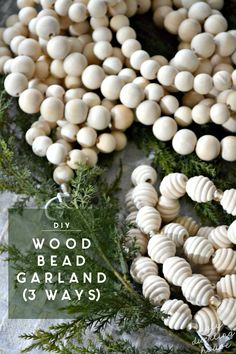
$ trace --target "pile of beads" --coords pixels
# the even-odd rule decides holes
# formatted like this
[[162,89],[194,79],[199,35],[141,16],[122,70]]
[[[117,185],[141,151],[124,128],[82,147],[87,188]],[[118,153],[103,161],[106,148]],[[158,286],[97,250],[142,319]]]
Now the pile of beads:
[[[236,252],[235,248],[236,242],[236,220],[228,227],[224,225],[216,227],[201,227],[190,217],[178,217],[179,211],[179,203],[177,199],[183,196],[187,190],[191,190],[192,195],[197,195],[200,201],[205,201],[214,195],[216,189],[211,181],[207,181],[201,176],[188,180],[186,176],[176,173],[165,177],[160,185],[160,197],[154,186],[157,181],[157,173],[153,168],[147,165],[141,165],[134,170],[131,177],[133,188],[127,193],[126,204],[130,213],[127,217],[127,222],[133,225],[128,232],[126,246],[130,247],[131,242],[137,246],[137,257],[133,260],[130,271],[131,275],[135,282],[142,284],[143,295],[156,307],[167,316],[163,318],[165,325],[174,330],[188,329],[197,331],[200,335],[210,338],[219,333],[223,326],[236,332]],[[176,299],[170,300],[172,286],[180,287],[186,302]],[[231,200],[231,208],[236,208],[236,200]],[[197,189],[194,183],[196,178],[199,183]],[[192,306],[202,307],[196,311]]]

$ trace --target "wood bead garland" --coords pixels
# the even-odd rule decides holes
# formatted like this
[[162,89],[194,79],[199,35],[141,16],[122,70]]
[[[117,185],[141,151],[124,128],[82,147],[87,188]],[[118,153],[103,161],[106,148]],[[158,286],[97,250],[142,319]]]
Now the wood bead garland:
[[170,289],[168,284],[165,280],[160,277],[156,275],[150,275],[144,279],[143,286],[143,294],[145,298],[149,299],[150,303],[154,305],[155,306],[162,305],[165,301],[169,299],[170,295]]

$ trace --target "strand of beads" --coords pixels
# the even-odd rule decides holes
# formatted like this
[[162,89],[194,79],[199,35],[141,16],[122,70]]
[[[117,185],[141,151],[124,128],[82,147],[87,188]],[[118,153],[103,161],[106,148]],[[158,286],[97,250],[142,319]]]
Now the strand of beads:
[[[163,319],[165,325],[174,330],[188,329],[197,331],[200,335],[210,338],[219,333],[223,326],[236,332],[236,251],[232,248],[236,241],[236,220],[228,227],[224,225],[216,227],[201,227],[189,217],[178,217],[170,222],[162,218],[162,212],[158,206],[162,196],[169,202],[165,205],[169,206],[171,198],[180,198],[185,194],[189,180],[182,174],[172,174],[164,178],[160,185],[161,196],[156,192],[157,174],[153,168],[147,165],[141,165],[134,170],[131,176],[131,180],[134,187],[127,194],[126,203],[130,213],[127,217],[127,222],[132,224],[132,229],[127,233],[126,247],[137,244],[136,255],[131,265],[130,273],[135,282],[142,284],[143,295],[155,306],[166,315]],[[216,189],[212,183],[208,181],[202,185],[204,193],[197,190],[197,194],[200,201],[208,199],[214,195]],[[180,287],[186,302],[178,299],[169,300],[173,286]],[[172,207],[169,214],[174,218]],[[193,306],[201,307],[197,312]],[[196,190],[191,186],[192,191]]]

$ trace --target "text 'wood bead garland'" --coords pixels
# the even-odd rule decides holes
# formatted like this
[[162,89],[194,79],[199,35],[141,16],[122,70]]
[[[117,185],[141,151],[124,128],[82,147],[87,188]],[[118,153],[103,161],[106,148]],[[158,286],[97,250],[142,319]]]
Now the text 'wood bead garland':
[[[201,227],[190,217],[173,215],[170,223],[162,215],[162,210],[158,209],[159,203],[163,197],[166,202],[166,209],[170,205],[168,201],[177,202],[186,192],[194,202],[209,202],[213,200],[221,201],[225,193],[217,190],[213,182],[203,176],[197,176],[189,179],[183,174],[173,173],[165,177],[160,183],[159,191],[162,195],[155,194],[156,205],[154,205],[153,192],[158,181],[158,177],[155,170],[147,165],[140,165],[133,171],[131,181],[135,187],[127,195],[126,202],[130,213],[127,217],[127,222],[134,225],[139,229],[131,229],[126,236],[129,241],[135,242],[136,248],[136,256],[131,265],[130,273],[135,282],[141,284],[144,297],[148,299],[154,307],[158,306],[164,315],[163,320],[166,326],[174,330],[186,329],[195,330],[201,335],[210,339],[219,333],[224,326],[230,330],[236,331],[236,252],[233,248],[236,243],[236,229],[234,221],[229,227],[222,225],[214,228],[209,226]],[[169,300],[173,286],[180,288],[186,302],[178,299]],[[137,197],[134,189],[138,190],[138,199],[142,201],[141,207],[136,203]],[[146,243],[140,243],[140,234],[145,237]],[[230,210],[234,210],[236,206],[231,199]],[[192,306],[201,308],[192,314]],[[149,182],[151,194],[146,186]],[[224,209],[229,210],[229,205]]]

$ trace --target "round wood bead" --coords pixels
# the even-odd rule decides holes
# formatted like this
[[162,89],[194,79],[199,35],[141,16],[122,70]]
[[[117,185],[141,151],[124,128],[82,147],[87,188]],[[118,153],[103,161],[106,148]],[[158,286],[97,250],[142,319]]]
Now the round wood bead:
[[235,189],[231,189],[229,190],[225,190],[223,194],[223,196],[220,202],[220,203],[223,208],[228,214],[233,214],[231,215],[236,216],[236,191]]
[[187,301],[194,305],[199,306],[208,306],[210,299],[214,294],[214,291],[212,286],[209,280],[204,276],[200,274],[193,274],[193,275],[185,279],[182,285],[182,290],[183,294]]
[[158,267],[156,263],[148,257],[142,257],[142,256],[134,259],[131,265],[130,272],[131,275],[135,282],[142,284],[143,283],[145,278],[151,275],[158,275]]
[[167,116],[162,116],[155,121],[153,125],[153,133],[156,138],[161,141],[170,141],[176,133],[177,131],[177,124],[175,120],[171,117]]
[[184,252],[188,259],[194,263],[197,264],[205,264],[209,262],[210,258],[213,254],[214,253],[214,249],[210,241],[203,237],[199,236],[195,236],[188,238],[185,242],[183,248],[184,248]]
[[164,261],[170,257],[174,256],[176,252],[176,247],[174,242],[170,239],[164,235],[160,234],[156,234],[150,238],[148,245],[148,253],[152,260],[153,260],[158,263],[164,263]]
[[221,304],[218,308],[217,311],[217,313],[220,319],[226,327],[227,326],[230,330],[235,331],[236,329],[236,299],[232,298],[226,298],[228,299],[223,299]]
[[147,250],[148,238],[149,237],[144,234],[138,229],[131,229],[127,232],[127,236],[125,241],[125,245],[129,248],[136,247],[134,248],[138,250],[136,251],[142,255],[146,254]]
[[178,70],[183,71],[188,71],[192,73],[196,71],[199,65],[199,62],[197,57],[195,53],[190,49],[183,49],[178,51],[174,58],[174,65]]
[[137,108],[137,107],[140,103],[142,100],[144,96],[144,94],[142,90],[137,84],[133,83],[128,83],[121,89],[120,96],[120,100],[122,104],[129,108]]
[[220,276],[216,271],[212,263],[208,263],[210,264],[205,264],[199,265],[197,269],[199,273],[203,275],[209,279],[209,280],[212,284],[216,284],[220,278]]
[[236,274],[229,274],[231,275],[227,275],[219,280],[216,285],[217,294],[222,298],[236,298]]
[[196,153],[199,158],[204,161],[209,161],[213,160],[219,156],[220,152],[220,144],[219,140],[215,137],[211,135],[203,135],[198,141],[196,147]]
[[141,231],[145,233],[146,234],[155,233],[159,231],[161,224],[162,220],[160,214],[154,207],[146,206],[139,210],[137,215],[136,222]]
[[203,237],[208,238],[208,237],[210,234],[213,229],[214,231],[214,227],[211,227],[208,226],[204,227],[200,227],[200,228],[197,233],[198,236],[202,236]]
[[236,251],[233,250],[229,248],[223,248],[215,251],[215,253],[212,259],[212,262],[217,272],[224,275],[230,274],[234,274],[235,273],[236,265]]
[[139,104],[136,110],[136,117],[138,121],[145,125],[153,125],[155,121],[159,118],[161,114],[161,110],[159,104],[152,100],[145,100]]
[[161,229],[161,233],[170,238],[176,245],[176,247],[181,247],[189,236],[189,234],[185,227],[179,224],[175,223],[169,223]]
[[172,199],[178,199],[182,197],[186,192],[186,186],[188,179],[184,174],[180,173],[172,173],[164,177],[160,185],[160,193],[167,198]]
[[179,286],[181,287],[183,283],[186,278],[191,276],[192,272],[190,264],[184,259],[179,257],[170,257],[165,260],[163,264],[163,273],[166,280],[170,283],[174,285]]
[[172,300],[168,300],[162,305],[161,310],[164,314],[169,316],[164,318],[164,324],[170,328],[171,329],[177,330],[181,330],[185,329],[192,318],[191,311],[188,305],[186,304],[181,300],[174,299]]
[[143,286],[143,293],[144,297],[148,299],[152,305],[156,306],[161,305],[167,300],[169,299],[170,295],[170,289],[168,283],[162,278],[158,276],[154,275],[150,275],[144,279]]
[[203,203],[208,202],[213,200],[215,191],[216,191],[216,188],[214,184],[209,178],[202,176],[197,176],[190,178],[187,182],[186,187],[186,191],[188,195],[192,200],[197,202],[199,203]]
[[133,212],[129,213],[125,220],[127,221],[125,222],[131,225],[136,227],[137,226],[136,223],[136,219],[138,211],[131,211]]
[[221,140],[221,156],[225,161],[229,161],[231,162],[236,161],[236,137],[234,136],[227,136]]
[[228,227],[225,225],[221,225],[212,230],[208,237],[209,240],[212,244],[215,249],[224,248],[231,248],[232,246],[232,244],[228,237]]
[[197,235],[198,229],[199,231],[200,226],[192,217],[186,216],[178,216],[174,221],[174,222],[179,224],[186,228],[186,229],[191,237]]
[[141,183],[145,182],[149,183],[153,185],[156,183],[157,179],[157,174],[156,170],[152,167],[148,165],[140,165],[134,169],[131,175],[131,180],[134,186],[135,186]]
[[182,129],[178,131],[177,132],[174,136],[172,142],[173,149],[179,154],[182,155],[186,155],[191,154],[194,150],[197,143],[197,138],[194,132],[189,129]]
[[179,214],[180,206],[180,204],[178,200],[166,198],[165,196],[161,196],[159,199],[157,206],[157,209],[159,212],[163,221],[165,222],[169,222],[174,220]]
[[127,208],[129,212],[132,212],[137,210],[134,204],[132,196],[133,192],[133,188],[129,190],[126,194],[125,199],[125,203]]
[[198,333],[204,336],[211,337],[218,334],[220,332],[222,325],[217,313],[215,310],[209,307],[205,307],[201,309],[194,315],[194,316],[193,320],[197,323],[198,327],[197,333]]
[[234,244],[236,244],[236,220],[229,226],[227,235],[230,241]]
[[155,188],[150,184],[146,182],[145,182],[138,184],[134,189],[132,194],[133,202],[137,209],[139,209],[145,206],[150,206],[155,207],[158,201],[158,195]]

